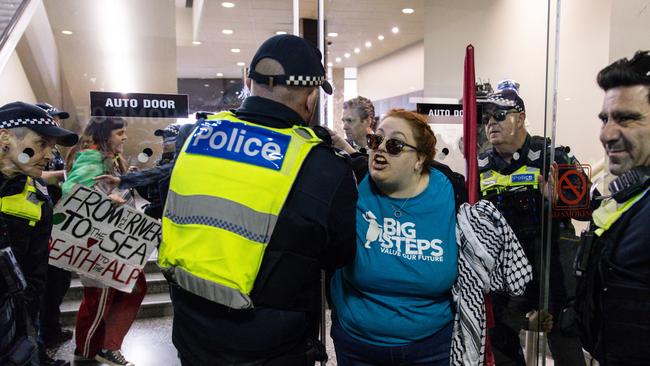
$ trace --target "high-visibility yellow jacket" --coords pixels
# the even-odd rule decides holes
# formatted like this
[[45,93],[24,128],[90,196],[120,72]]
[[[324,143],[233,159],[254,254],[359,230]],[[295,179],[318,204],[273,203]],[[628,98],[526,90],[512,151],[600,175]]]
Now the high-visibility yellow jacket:
[[175,163],[163,217],[163,235],[158,258],[159,264],[176,283],[187,291],[232,308],[241,309],[254,307],[250,295],[266,249],[280,213],[303,162],[312,148],[322,141],[308,128],[299,126],[289,129],[277,129],[258,125],[238,119],[230,112],[222,112],[200,123],[187,140]]

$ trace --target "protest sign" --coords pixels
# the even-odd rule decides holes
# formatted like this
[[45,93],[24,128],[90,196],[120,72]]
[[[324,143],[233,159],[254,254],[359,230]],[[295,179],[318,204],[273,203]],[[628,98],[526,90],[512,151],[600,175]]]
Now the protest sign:
[[99,281],[104,284],[122,291],[131,292],[136,280],[154,249],[161,242],[161,226],[159,222],[126,205],[117,206],[105,195],[95,190],[77,184],[71,192],[63,197],[54,208],[53,227],[49,245],[49,263],[53,265]]

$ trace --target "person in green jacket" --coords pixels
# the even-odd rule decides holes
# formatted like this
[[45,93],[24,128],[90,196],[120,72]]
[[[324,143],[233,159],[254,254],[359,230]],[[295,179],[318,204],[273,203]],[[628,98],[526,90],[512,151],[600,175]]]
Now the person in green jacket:
[[[122,342],[134,320],[147,290],[144,274],[140,273],[132,293],[126,293],[109,287],[89,278],[81,277],[84,288],[84,295],[77,315],[75,335],[76,347],[74,354],[75,361],[84,361],[92,359],[111,365],[122,366],[130,366],[135,365],[126,360],[120,350]],[[127,124],[125,120],[120,118],[101,118],[91,119],[77,145],[68,154],[67,165],[70,169],[65,182],[62,187],[64,194],[70,192],[76,184],[92,187],[106,194],[117,204],[126,204],[134,206],[134,198],[129,190],[112,189],[109,185],[93,180],[98,176],[108,174],[118,176],[128,171],[123,155],[124,143],[127,139],[126,130]]]

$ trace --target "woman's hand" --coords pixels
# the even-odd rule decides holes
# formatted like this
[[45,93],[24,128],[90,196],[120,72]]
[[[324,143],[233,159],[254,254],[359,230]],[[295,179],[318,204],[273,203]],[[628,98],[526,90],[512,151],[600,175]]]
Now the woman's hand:
[[334,131],[326,127],[322,127],[327,130],[331,137],[333,146],[350,154],[357,152],[345,139],[340,136]]
[[98,182],[108,185],[112,188],[119,186],[121,179],[118,177],[111,175],[101,175],[94,178],[95,181]]
[[116,194],[112,193],[114,194],[109,194],[108,196],[115,204],[119,205],[123,204],[127,202],[124,198],[117,194]]

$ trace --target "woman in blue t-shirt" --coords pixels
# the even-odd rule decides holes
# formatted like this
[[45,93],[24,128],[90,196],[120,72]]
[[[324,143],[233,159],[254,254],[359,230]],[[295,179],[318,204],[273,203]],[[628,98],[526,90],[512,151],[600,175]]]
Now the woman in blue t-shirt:
[[445,174],[434,166],[436,138],[423,116],[400,109],[390,111],[380,123],[375,134],[368,135],[368,173],[359,184],[359,198],[357,206],[357,254],[354,262],[335,273],[331,283],[333,314],[332,336],[335,345],[338,365],[449,365],[453,317],[451,289],[457,276],[457,248],[455,232],[456,217],[454,187]]

